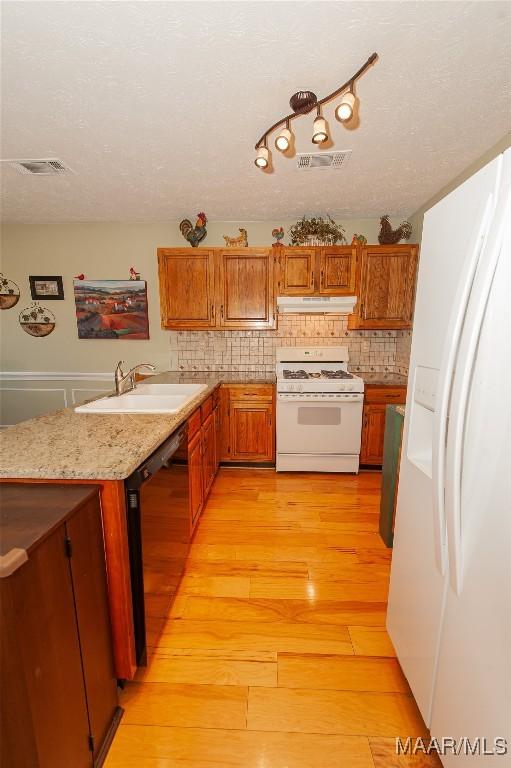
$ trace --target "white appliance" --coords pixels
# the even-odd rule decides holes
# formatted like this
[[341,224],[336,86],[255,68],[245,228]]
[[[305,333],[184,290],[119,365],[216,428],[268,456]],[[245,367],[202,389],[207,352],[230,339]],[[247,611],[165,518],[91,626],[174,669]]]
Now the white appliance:
[[359,462],[364,384],[363,379],[348,372],[348,348],[331,346],[312,348],[285,347],[276,349],[277,370],[276,437],[277,456],[276,461],[276,471],[358,472]]
[[277,306],[280,314],[292,313],[303,314],[312,314],[316,313],[329,314],[349,314],[353,313],[357,298],[356,296],[279,296],[277,299]]
[[[441,759],[445,766],[510,766],[511,762],[511,233],[511,149],[491,162],[426,213],[421,251],[399,485],[387,624],[399,659],[432,737],[476,740],[487,739],[471,756],[463,745],[457,757],[450,748]],[[483,748],[493,753],[497,738],[507,738],[507,756],[480,755]]]

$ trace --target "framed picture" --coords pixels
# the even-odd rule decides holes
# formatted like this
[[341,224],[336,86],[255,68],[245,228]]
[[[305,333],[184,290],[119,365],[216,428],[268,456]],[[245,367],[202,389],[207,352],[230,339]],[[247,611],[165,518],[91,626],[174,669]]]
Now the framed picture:
[[43,299],[46,301],[51,300],[63,300],[64,298],[63,280],[62,276],[29,276],[31,295],[32,299],[36,300]]
[[136,340],[149,338],[148,307],[146,282],[142,280],[74,280],[74,289],[78,334],[79,339],[117,339]]

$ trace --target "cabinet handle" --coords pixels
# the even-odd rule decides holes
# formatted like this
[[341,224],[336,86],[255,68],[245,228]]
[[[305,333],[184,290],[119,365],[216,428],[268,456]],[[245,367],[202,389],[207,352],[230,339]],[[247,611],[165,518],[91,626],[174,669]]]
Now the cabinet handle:
[[324,272],[325,271],[321,270],[320,279],[322,287],[323,286],[324,280]]
[[211,307],[211,316],[214,317],[214,305],[212,302]]
[[360,305],[360,316],[363,317],[364,311],[364,305],[362,302]]
[[311,274],[311,286],[314,286],[314,271],[312,271]]
[[224,308],[222,303],[221,308],[221,317],[223,320],[224,314]]

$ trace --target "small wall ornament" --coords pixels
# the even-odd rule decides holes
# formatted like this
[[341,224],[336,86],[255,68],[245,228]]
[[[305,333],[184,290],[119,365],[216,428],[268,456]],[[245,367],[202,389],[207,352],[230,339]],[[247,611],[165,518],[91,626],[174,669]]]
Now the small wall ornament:
[[367,244],[367,239],[364,235],[354,234],[353,237],[351,244],[352,246],[356,246],[358,245],[363,246]]
[[248,240],[247,229],[239,228],[240,235],[236,237],[231,237],[223,234],[223,240],[224,238],[227,247],[248,247]]
[[389,219],[389,215],[383,215],[380,220],[381,229],[378,237],[379,243],[383,245],[387,244],[391,245],[396,244],[402,239],[407,240],[411,237],[412,231],[412,225],[407,221],[403,221],[397,230],[393,230]]
[[50,335],[55,328],[56,323],[54,314],[48,308],[40,306],[38,302],[33,302],[30,306],[21,311],[19,317],[19,323],[25,332],[32,336],[39,337],[44,337]]
[[199,243],[206,237],[207,233],[206,226],[207,218],[204,212],[199,212],[197,215],[197,219],[194,227],[189,219],[185,219],[180,222],[179,228],[184,238],[190,243],[192,247],[198,247]]
[[342,225],[338,225],[329,215],[326,220],[321,216],[308,219],[305,216],[290,228],[289,232],[291,239],[291,245],[306,245],[313,246],[320,245],[331,246],[338,243],[342,244],[346,244],[345,230]]
[[5,277],[0,272],[0,309],[5,310],[10,309],[16,305],[20,297],[20,290],[17,284]]

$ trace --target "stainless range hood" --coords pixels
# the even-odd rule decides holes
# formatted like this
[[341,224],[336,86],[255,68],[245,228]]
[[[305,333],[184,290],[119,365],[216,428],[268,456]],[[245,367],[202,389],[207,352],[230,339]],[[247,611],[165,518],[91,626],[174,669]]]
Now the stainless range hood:
[[291,313],[312,314],[322,313],[325,314],[349,314],[353,313],[357,298],[356,296],[280,296],[276,298],[279,314]]

